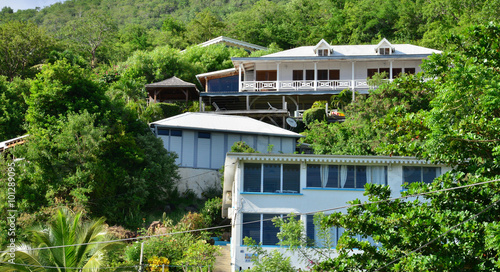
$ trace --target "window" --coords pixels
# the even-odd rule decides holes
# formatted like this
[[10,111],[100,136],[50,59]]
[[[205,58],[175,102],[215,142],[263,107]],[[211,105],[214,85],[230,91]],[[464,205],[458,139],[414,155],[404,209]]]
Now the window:
[[402,72],[402,68],[393,68],[392,71],[393,78],[399,77]]
[[391,54],[391,49],[389,48],[379,48],[379,54],[382,55],[387,55]]
[[293,70],[293,78],[294,82],[296,80],[303,80],[304,78],[303,70]]
[[385,73],[385,77],[383,78],[389,78],[390,74],[390,68],[380,68],[379,71],[379,73]]
[[365,183],[372,183],[386,185],[387,183],[387,170],[385,166],[364,166],[342,165],[321,165],[309,164],[307,167],[307,188],[364,188]]
[[169,134],[169,129],[157,128],[158,135],[169,135],[170,133]]
[[390,69],[391,68],[369,68],[371,69],[367,69],[367,78],[371,78],[377,73],[381,73],[385,72],[387,73],[386,78],[388,78],[390,74],[389,75]]
[[246,163],[244,166],[244,176],[243,174],[244,180],[244,192],[261,192],[261,164],[250,163]]
[[300,193],[300,164],[267,164],[245,163],[244,167],[243,182],[243,191],[246,192],[282,193]]
[[[317,76],[318,80],[339,80],[340,78],[340,70],[336,69],[329,70],[327,69],[319,69],[321,70],[317,70]],[[293,70],[292,78],[294,81],[299,80],[303,80],[304,78],[304,70]],[[305,70],[305,79],[308,80],[314,80],[314,70]]]
[[340,70],[329,70],[329,80],[340,80]]
[[319,49],[317,53],[318,53],[318,56],[328,56],[329,54],[329,50],[327,49]]
[[317,72],[318,80],[328,80],[328,70],[318,70]]
[[306,70],[306,80],[314,80],[314,70]]
[[277,71],[275,70],[258,70],[260,71],[256,71],[256,77],[257,81],[276,81],[277,79]]
[[441,174],[441,169],[438,167],[430,167],[410,166],[403,166],[403,183],[405,183],[406,182],[410,184],[416,182],[423,182],[428,184],[432,183],[433,180]]
[[182,131],[180,130],[171,130],[171,136],[178,136],[182,137]]
[[274,226],[274,223],[270,220],[275,217],[281,217],[281,214],[259,214],[243,213],[243,230],[242,237],[249,237],[256,241],[257,243],[262,242],[262,245],[277,245],[279,241],[277,237],[278,231],[279,233],[279,228]]
[[406,74],[415,74],[416,70],[415,72],[415,68],[405,68],[404,70]]
[[[308,214],[306,218],[306,233],[308,240],[308,246],[332,248],[336,247],[339,240],[343,233],[344,233],[345,229],[340,227],[333,227],[328,230],[321,230],[321,228],[314,223],[314,215]],[[360,234],[353,237],[360,241],[368,241],[371,245],[378,246],[382,245],[375,243],[372,237],[363,238]]]
[[210,139],[211,138],[211,134],[208,132],[198,132],[198,138]]

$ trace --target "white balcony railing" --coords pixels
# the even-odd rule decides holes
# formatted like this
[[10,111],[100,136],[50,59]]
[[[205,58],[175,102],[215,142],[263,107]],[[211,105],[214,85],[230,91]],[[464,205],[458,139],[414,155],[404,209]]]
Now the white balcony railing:
[[311,80],[302,80],[298,81],[242,81],[240,87],[240,91],[277,91],[279,88],[279,91],[315,91],[333,90],[356,89],[368,89],[377,87],[375,86],[369,86],[367,80],[321,80],[317,81]]

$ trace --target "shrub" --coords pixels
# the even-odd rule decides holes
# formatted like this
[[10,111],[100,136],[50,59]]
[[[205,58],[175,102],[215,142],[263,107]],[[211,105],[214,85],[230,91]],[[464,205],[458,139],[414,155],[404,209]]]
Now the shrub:
[[205,224],[205,226],[209,227],[212,226],[218,226],[222,221],[222,200],[219,196],[215,198],[209,199],[209,200],[205,202],[205,206],[202,208],[201,213],[203,217]]
[[325,108],[311,108],[307,110],[306,110],[303,115],[303,120],[306,126],[308,126],[308,127],[316,121],[316,120],[321,122],[326,120],[326,115]]

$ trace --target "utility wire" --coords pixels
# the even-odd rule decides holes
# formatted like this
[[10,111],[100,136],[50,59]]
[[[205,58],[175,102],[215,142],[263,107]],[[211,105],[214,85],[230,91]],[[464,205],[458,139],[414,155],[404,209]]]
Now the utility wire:
[[[299,213],[295,215],[305,215],[348,208],[374,204],[415,197],[436,193],[455,190],[487,184],[495,182],[500,181],[499,179],[488,181],[465,185],[449,188],[427,192],[404,196],[388,199],[371,202],[367,202],[363,203],[341,206],[329,209],[325,209],[311,212],[303,213]],[[150,235],[137,237],[128,238],[113,240],[94,242],[85,243],[68,245],[63,245],[46,247],[32,248],[28,250],[39,250],[57,248],[62,248],[74,246],[78,246],[96,244],[103,244],[108,243],[128,241],[139,240],[143,240],[149,238],[160,237],[172,235],[181,234],[204,231],[220,229],[230,227],[233,225],[222,225],[224,226],[211,227],[193,230],[182,231],[163,234]],[[267,219],[251,221],[235,225],[242,225],[255,223],[259,222],[270,221],[273,219]],[[10,251],[0,251],[0,253],[7,253]],[[291,216],[285,216],[282,218],[287,218]]]
[[[29,264],[13,263],[0,261],[0,264],[9,264],[19,266],[30,267],[39,268],[60,269],[70,269],[82,271],[87,270],[94,270],[117,269],[132,268],[136,269],[141,266],[143,267],[147,267],[152,266],[161,267],[162,265],[141,264],[128,266],[110,267],[100,267],[94,268],[72,267],[67,267],[51,266],[35,265]],[[170,265],[165,265],[165,267],[199,267],[201,266],[193,265],[172,265],[168,264]],[[207,266],[203,266],[201,267],[205,267]]]
[[[467,220],[460,223],[452,227],[447,231],[423,245],[414,250],[410,251],[409,254],[416,252],[426,247],[445,235],[447,234],[458,227],[468,222],[477,217],[497,204],[500,200],[498,200],[493,203],[484,209]],[[409,255],[407,253],[406,255],[398,258],[390,262],[386,265],[382,267],[375,270],[375,272],[385,268],[394,263],[405,257]]]

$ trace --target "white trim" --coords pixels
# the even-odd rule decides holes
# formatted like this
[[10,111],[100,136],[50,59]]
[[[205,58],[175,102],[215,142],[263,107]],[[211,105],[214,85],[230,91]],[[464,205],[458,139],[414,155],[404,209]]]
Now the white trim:
[[229,152],[226,156],[226,160],[229,158],[239,161],[254,162],[290,162],[321,163],[330,163],[353,164],[360,164],[364,165],[368,164],[383,165],[394,164],[417,165],[422,165],[434,166],[438,165],[425,160],[421,160],[413,157],[403,157],[399,156],[395,157],[387,156],[363,156],[341,155],[324,155],[302,154],[275,154],[233,153]]
[[219,37],[212,39],[198,45],[199,46],[204,47],[215,44],[222,43],[228,43],[233,44],[240,47],[256,50],[266,50],[269,48],[261,46],[242,41],[235,39],[230,38],[223,36],[219,36]]

